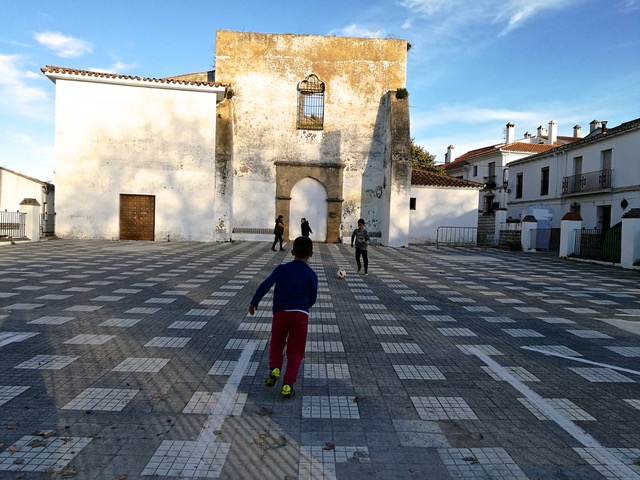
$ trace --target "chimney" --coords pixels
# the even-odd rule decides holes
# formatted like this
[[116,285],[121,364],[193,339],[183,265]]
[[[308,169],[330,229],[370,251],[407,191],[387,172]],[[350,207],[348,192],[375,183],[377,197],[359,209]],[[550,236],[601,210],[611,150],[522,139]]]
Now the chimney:
[[445,164],[448,164],[454,161],[455,159],[453,149],[454,151],[455,147],[454,145],[449,145],[445,157]]
[[515,125],[511,122],[510,122],[506,124],[506,135],[505,142],[506,144],[510,144],[514,142],[515,140]]
[[590,123],[590,133],[592,133],[599,128],[600,128],[600,122],[594,119]]
[[548,135],[546,130],[543,126],[539,126],[537,129],[537,136],[540,137]]
[[549,134],[547,142],[548,144],[553,145],[557,140],[557,123],[555,120],[551,120],[548,125],[549,129],[548,130]]
[[575,125],[573,128],[573,137],[576,138],[582,138],[581,130],[581,126],[579,125]]
[[601,132],[602,134],[606,134],[607,132],[607,121],[602,121],[601,126]]

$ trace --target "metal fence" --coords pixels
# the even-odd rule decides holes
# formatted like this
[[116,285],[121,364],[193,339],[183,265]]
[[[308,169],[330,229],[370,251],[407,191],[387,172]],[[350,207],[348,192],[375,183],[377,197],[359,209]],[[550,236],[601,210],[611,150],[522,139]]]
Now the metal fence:
[[40,232],[42,237],[46,237],[55,236],[55,215],[45,213],[40,215]]
[[5,211],[0,213],[0,238],[21,238],[25,236],[26,213]]
[[609,229],[605,232],[599,229],[588,229],[576,230],[575,241],[574,256],[581,258],[619,263],[621,256],[621,227],[616,226]]
[[514,249],[519,249],[521,246],[521,234],[522,224],[518,222],[503,222],[505,223],[500,223],[499,244],[500,247],[506,247]]
[[487,240],[486,235],[479,233],[477,227],[463,227],[441,226],[437,228],[436,239],[436,247],[441,246],[467,246],[486,245]]

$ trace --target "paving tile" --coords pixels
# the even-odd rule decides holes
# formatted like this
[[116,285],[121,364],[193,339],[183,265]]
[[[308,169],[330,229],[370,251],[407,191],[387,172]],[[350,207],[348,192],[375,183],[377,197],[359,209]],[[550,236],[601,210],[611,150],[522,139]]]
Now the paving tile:
[[[640,475],[636,461],[640,456],[640,392],[637,362],[640,352],[637,334],[614,327],[614,318],[632,324],[639,315],[637,273],[598,265],[561,260],[545,254],[469,248],[371,247],[371,275],[366,278],[354,274],[353,250],[344,245],[317,244],[310,263],[319,275],[319,298],[311,313],[305,354],[291,399],[280,396],[282,377],[274,388],[266,388],[273,296],[269,291],[252,317],[246,307],[257,285],[276,265],[289,259],[269,252],[270,243],[124,242],[58,240],[11,247],[11,256],[0,262],[0,406],[0,477],[17,474],[82,478],[186,478],[335,479],[467,478],[626,479]],[[346,282],[335,278],[338,267],[349,271]]]

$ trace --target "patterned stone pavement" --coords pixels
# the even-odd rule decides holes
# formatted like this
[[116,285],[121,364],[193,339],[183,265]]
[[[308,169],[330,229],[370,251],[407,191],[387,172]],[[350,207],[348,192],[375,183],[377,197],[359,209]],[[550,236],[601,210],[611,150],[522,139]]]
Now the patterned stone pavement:
[[[347,479],[639,479],[640,469],[640,272],[558,259],[546,255],[494,250],[372,247],[369,277],[354,273],[353,250],[345,245],[318,245],[311,263],[320,278],[319,302],[312,311],[306,355],[293,399],[283,399],[277,388],[265,388],[271,297],[267,296],[254,317],[245,312],[255,288],[277,263],[293,258],[288,253],[270,252],[268,243],[167,243],[60,240],[0,247],[0,478],[147,479],[187,479],[200,478],[286,480]],[[339,267],[349,272],[345,281],[336,277]]]

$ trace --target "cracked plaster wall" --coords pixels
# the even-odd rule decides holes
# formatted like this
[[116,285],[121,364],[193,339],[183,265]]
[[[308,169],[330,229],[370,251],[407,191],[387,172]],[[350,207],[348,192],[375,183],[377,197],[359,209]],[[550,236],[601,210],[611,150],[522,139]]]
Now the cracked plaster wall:
[[[405,86],[407,41],[396,39],[369,39],[218,31],[216,39],[216,81],[233,86],[233,152],[232,156],[233,188],[233,225],[246,228],[271,228],[276,215],[281,213],[288,217],[288,212],[276,212],[276,162],[342,165],[342,229],[350,234],[360,216],[367,218],[369,230],[381,229],[388,195],[383,192],[393,180],[385,177],[385,165],[390,157],[389,108],[386,92]],[[315,74],[325,85],[324,129],[320,131],[296,130],[297,84],[311,74]]]

